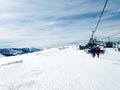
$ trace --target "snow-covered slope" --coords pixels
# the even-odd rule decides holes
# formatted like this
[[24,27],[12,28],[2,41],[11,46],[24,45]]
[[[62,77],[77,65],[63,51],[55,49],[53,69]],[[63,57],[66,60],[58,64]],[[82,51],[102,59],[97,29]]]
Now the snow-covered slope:
[[5,57],[5,56],[0,54],[0,58]]
[[112,49],[106,49],[106,53],[104,55],[100,55],[100,58],[94,57],[96,58],[92,58],[92,56],[81,50],[82,51],[78,50],[75,46],[70,46],[65,48],[55,48],[46,50],[39,52],[24,55],[14,56],[10,57],[0,58],[0,90],[119,90],[120,88],[120,52],[117,52]]

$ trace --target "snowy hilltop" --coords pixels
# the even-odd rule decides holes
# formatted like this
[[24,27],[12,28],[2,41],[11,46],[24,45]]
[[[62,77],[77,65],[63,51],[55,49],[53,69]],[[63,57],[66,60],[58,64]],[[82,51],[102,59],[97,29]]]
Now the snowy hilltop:
[[68,47],[57,48],[53,48],[37,52],[26,54],[16,56],[6,57],[0,58],[0,90],[119,90],[120,88],[120,84],[119,86],[120,80],[120,52],[116,51],[112,48],[110,48],[106,49],[105,53],[100,55],[99,59],[98,57],[93,58],[90,54],[87,54],[84,50],[80,50],[75,46],[66,46]]

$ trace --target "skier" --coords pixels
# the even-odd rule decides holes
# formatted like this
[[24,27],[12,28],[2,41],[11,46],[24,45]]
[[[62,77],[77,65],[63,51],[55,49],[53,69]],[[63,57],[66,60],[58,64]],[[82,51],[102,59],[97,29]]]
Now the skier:
[[100,49],[98,45],[95,49],[95,51],[97,55],[97,56],[99,59]]
[[92,47],[91,52],[92,56],[95,57],[96,53],[96,48],[94,47]]

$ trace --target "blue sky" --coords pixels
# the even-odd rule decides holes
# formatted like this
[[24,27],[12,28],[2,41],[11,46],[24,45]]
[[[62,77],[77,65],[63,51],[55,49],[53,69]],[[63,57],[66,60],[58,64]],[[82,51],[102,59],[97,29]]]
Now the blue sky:
[[[64,45],[75,42],[80,43],[86,43],[89,39],[92,31],[94,30],[102,9],[105,2],[105,0],[0,0],[0,47],[51,47]],[[120,0],[108,0],[108,3],[99,26],[97,32],[96,31],[95,36],[99,39],[101,39],[116,33],[120,33]],[[111,40],[119,40],[120,36],[115,37],[111,38]]]

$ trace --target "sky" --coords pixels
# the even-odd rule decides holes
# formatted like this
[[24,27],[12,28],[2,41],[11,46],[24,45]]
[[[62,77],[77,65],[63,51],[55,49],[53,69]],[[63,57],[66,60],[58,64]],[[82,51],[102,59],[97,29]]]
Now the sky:
[[[74,43],[78,43],[83,44],[87,43],[90,37],[93,30],[94,30],[102,10],[105,2],[105,0],[0,0],[0,48],[6,47],[45,47],[53,47],[70,44]],[[106,5],[105,11],[102,18],[97,30],[94,36],[100,40],[106,39],[106,37],[110,36],[117,33],[120,33],[120,0],[108,0],[107,7]],[[120,35],[117,36],[113,37],[112,36],[111,40],[120,40]]]

